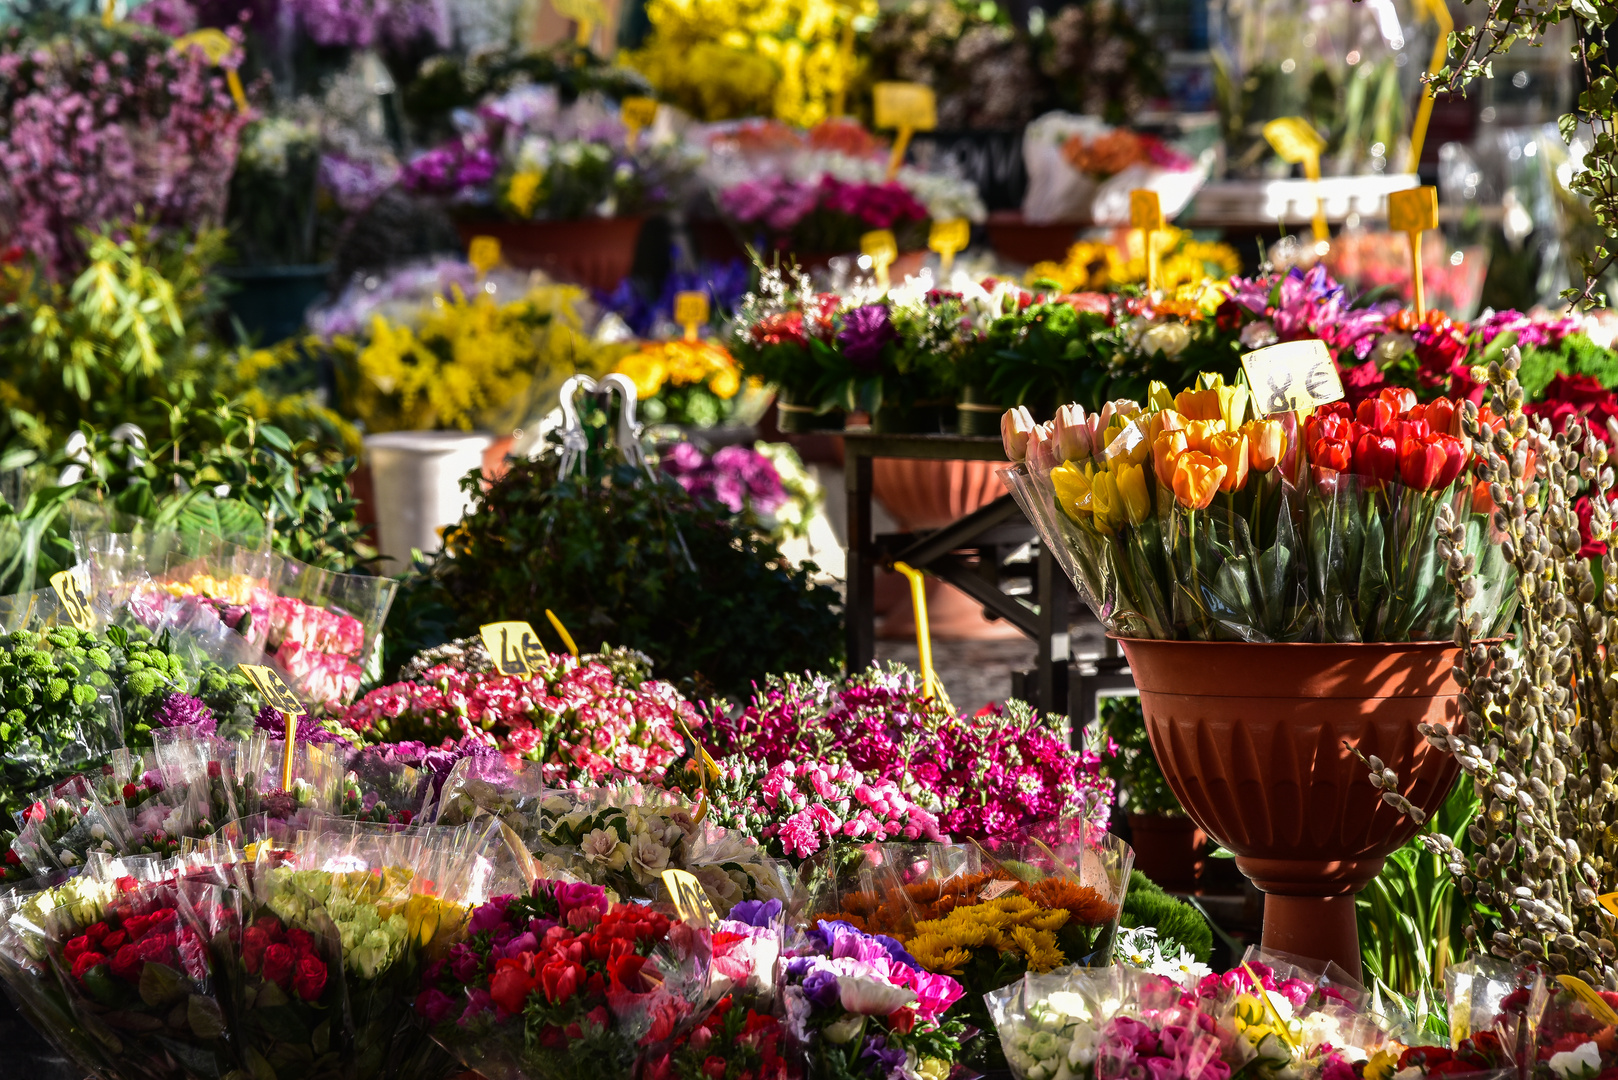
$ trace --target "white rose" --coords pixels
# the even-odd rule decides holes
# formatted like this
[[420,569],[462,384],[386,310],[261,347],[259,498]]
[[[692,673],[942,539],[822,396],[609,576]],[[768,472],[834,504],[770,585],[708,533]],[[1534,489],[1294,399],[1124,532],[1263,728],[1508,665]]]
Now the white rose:
[[1171,321],[1151,326],[1141,335],[1140,342],[1142,351],[1148,355],[1160,353],[1169,358],[1179,355],[1190,344],[1190,331],[1184,324],[1177,321]]
[[1552,1055],[1549,1062],[1550,1069],[1562,1080],[1586,1080],[1601,1073],[1601,1054],[1595,1042],[1585,1042],[1572,1051],[1559,1052]]
[[1262,348],[1278,342],[1278,336],[1272,324],[1267,321],[1257,321],[1243,328],[1240,337],[1241,344],[1250,349]]

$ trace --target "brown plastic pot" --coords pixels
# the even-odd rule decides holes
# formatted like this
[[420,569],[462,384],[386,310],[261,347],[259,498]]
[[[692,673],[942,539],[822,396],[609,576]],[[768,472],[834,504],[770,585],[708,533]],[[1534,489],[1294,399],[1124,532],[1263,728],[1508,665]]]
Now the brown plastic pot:
[[1197,862],[1207,836],[1190,817],[1159,814],[1132,814],[1128,815],[1132,846],[1135,851],[1134,867],[1164,889],[1171,892],[1190,893],[1197,889]]
[[539,269],[559,281],[574,282],[609,293],[630,275],[643,219],[639,217],[594,218],[571,221],[511,221],[464,219],[456,222],[464,244],[482,235],[500,241],[502,258],[511,266],[523,270]]
[[1453,756],[1430,747],[1416,728],[1424,722],[1451,728],[1461,723],[1460,689],[1451,673],[1460,651],[1448,642],[1384,644],[1265,644],[1119,639],[1140,693],[1149,738],[1169,785],[1192,819],[1235,855],[1238,867],[1266,895],[1263,942],[1267,948],[1336,962],[1357,978],[1361,969],[1353,896],[1380,872],[1385,858],[1414,835],[1419,825],[1384,802],[1349,747],[1380,758],[1401,779],[1400,793],[1428,815],[1439,807],[1459,772]]

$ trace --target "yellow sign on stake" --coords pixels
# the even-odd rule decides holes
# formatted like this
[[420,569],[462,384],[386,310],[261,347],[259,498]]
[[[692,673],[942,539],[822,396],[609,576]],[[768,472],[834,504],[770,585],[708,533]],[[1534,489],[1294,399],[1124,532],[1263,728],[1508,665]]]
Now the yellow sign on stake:
[[545,614],[574,659],[578,659],[580,654],[576,643],[561,621],[550,609],[546,609]]
[[505,621],[480,626],[480,634],[497,672],[502,675],[529,677],[544,657],[545,651],[531,624],[525,621]]
[[661,877],[670,894],[672,904],[682,920],[696,923],[704,927],[712,927],[717,921],[717,915],[698,879],[687,871],[676,869],[664,870]]
[[1406,232],[1410,242],[1414,305],[1418,319],[1425,319],[1426,312],[1423,273],[1421,261],[1422,233],[1438,227],[1437,189],[1431,185],[1389,193],[1388,199],[1389,225],[1391,231]]
[[1131,227],[1142,232],[1147,264],[1148,290],[1153,293],[1158,292],[1161,286],[1158,253],[1154,241],[1155,233],[1164,228],[1164,218],[1158,192],[1148,189],[1133,189],[1130,194],[1130,211]]
[[471,238],[468,251],[468,261],[477,270],[480,277],[486,276],[501,260],[502,254],[500,240],[491,236],[482,235]]
[[588,46],[595,26],[604,21],[605,12],[601,0],[551,0],[552,5],[558,13],[576,23],[576,43],[581,46]]
[[951,269],[955,255],[966,248],[970,241],[970,222],[962,218],[934,221],[930,227],[928,243],[929,248],[940,255],[940,275],[947,275]]
[[861,235],[861,254],[869,259],[878,285],[882,289],[887,289],[890,284],[889,269],[898,256],[895,234],[889,230],[875,230]]
[[[237,46],[223,31],[216,28],[204,28],[179,38],[173,42],[172,48],[183,54],[193,47],[200,47],[210,62],[216,66],[221,66],[236,52]],[[250,109],[239,75],[234,67],[225,68],[227,85],[240,113],[245,114]],[[114,0],[109,0],[106,11],[111,12],[114,8]]]
[[894,129],[897,133],[886,178],[891,182],[902,164],[911,138],[916,131],[927,131],[936,128],[936,97],[932,88],[918,83],[896,82],[877,82],[873,88],[874,126],[879,129]]
[[1564,974],[1556,977],[1558,982],[1565,988],[1573,992],[1586,1006],[1595,1019],[1604,1025],[1618,1026],[1618,1013],[1585,981],[1575,976]]
[[[1262,132],[1283,162],[1302,165],[1306,178],[1318,184],[1321,178],[1320,157],[1326,142],[1308,121],[1301,117],[1282,117],[1266,122]],[[1329,229],[1317,190],[1312,225],[1314,237],[1317,243],[1329,242]]]
[[[1432,77],[1436,76],[1446,64],[1449,46],[1448,38],[1454,29],[1454,23],[1444,0],[1426,0],[1425,5],[1434,17],[1438,30],[1429,66],[1429,78],[1424,80],[1422,95],[1413,124],[1409,152],[1405,171],[1414,175],[1418,170],[1434,104]],[[1418,0],[1418,8],[1423,4]]]
[[306,711],[302,703],[285,683],[274,669],[267,666],[242,663],[237,666],[257,688],[268,706],[282,714],[285,727],[285,741],[283,757],[281,790],[287,791],[291,790],[293,765],[296,744],[297,718]]
[[930,639],[930,627],[927,612],[924,573],[902,562],[896,562],[893,568],[909,579],[914,609],[920,669],[923,677],[923,694],[927,699],[937,696],[936,677],[933,666]]
[[655,99],[643,96],[631,96],[623,99],[621,106],[621,116],[627,131],[627,142],[629,149],[634,150],[638,142],[640,132],[654,124],[659,106]]
[[81,631],[88,632],[94,630],[94,618],[88,593],[74,569],[61,571],[51,576],[49,580],[73,626]]
[[683,328],[686,341],[693,342],[698,339],[700,326],[708,322],[710,315],[710,303],[707,293],[700,291],[682,291],[675,294],[674,313],[675,322]]
[[1320,405],[1341,399],[1345,396],[1336,364],[1326,343],[1318,339],[1308,339],[1275,345],[1244,354],[1242,362],[1257,411],[1263,415],[1291,412],[1308,413]]

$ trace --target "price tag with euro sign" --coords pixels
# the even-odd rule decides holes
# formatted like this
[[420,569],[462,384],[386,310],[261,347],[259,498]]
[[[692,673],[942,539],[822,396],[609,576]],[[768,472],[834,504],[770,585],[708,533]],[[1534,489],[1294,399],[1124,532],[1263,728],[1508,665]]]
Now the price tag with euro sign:
[[270,707],[290,717],[304,714],[307,710],[302,702],[272,667],[242,663],[237,666],[253,684]]
[[1585,981],[1575,976],[1565,974],[1556,976],[1558,982],[1565,988],[1573,992],[1590,1011],[1591,1015],[1602,1024],[1610,1026],[1618,1026],[1618,1013]]
[[94,618],[87,589],[81,579],[82,570],[78,567],[56,573],[50,577],[50,583],[72,625],[81,631],[88,632],[94,630]]
[[696,340],[700,326],[708,322],[710,315],[710,303],[708,295],[702,291],[682,291],[676,293],[674,301],[674,321],[683,329],[688,340]]
[[498,673],[509,676],[531,676],[545,656],[545,650],[531,624],[525,621],[505,621],[480,626],[480,634]]
[[623,99],[621,105],[622,120],[626,127],[637,130],[649,128],[655,120],[659,106],[655,99],[644,96],[630,96]]
[[1345,396],[1336,364],[1327,345],[1319,338],[1278,344],[1244,354],[1242,362],[1258,411],[1265,415],[1287,412],[1309,412],[1320,405],[1339,400]]
[[670,894],[672,903],[681,919],[707,927],[714,926],[718,918],[699,881],[687,871],[672,869],[662,872],[662,879]]
[[1152,232],[1162,230],[1165,225],[1159,192],[1149,189],[1135,189],[1130,192],[1130,219],[1132,228]]
[[1431,185],[1392,192],[1388,196],[1389,227],[1391,231],[1411,233],[1432,230],[1438,227],[1437,189]]
[[936,127],[936,95],[931,87],[915,82],[877,82],[873,88],[874,126],[879,129],[918,131],[931,130]]

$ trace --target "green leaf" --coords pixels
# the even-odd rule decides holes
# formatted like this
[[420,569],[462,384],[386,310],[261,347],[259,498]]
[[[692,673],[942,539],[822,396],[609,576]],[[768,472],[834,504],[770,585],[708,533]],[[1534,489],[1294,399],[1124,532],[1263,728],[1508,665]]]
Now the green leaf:
[[140,997],[146,1004],[155,1008],[177,1001],[186,993],[184,976],[177,970],[165,964],[147,961],[142,971],[139,984]]
[[225,1025],[222,1011],[218,1003],[212,998],[194,994],[189,997],[187,1018],[193,1032],[199,1039],[208,1040],[218,1039],[224,1032]]

